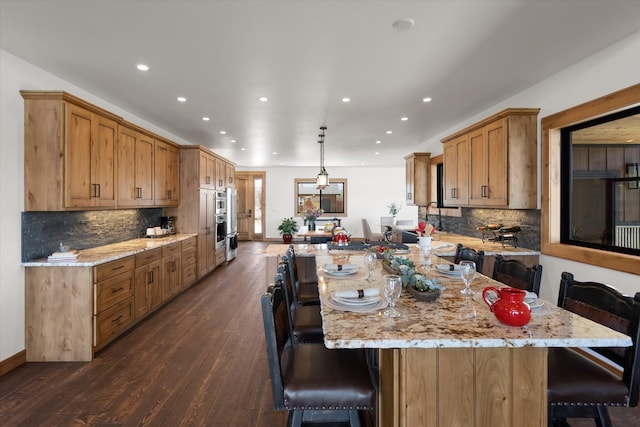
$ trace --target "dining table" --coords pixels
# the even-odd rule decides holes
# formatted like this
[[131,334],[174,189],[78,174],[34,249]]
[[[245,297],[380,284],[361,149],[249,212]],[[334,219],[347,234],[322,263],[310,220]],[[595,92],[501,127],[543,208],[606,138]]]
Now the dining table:
[[[386,304],[382,288],[383,275],[390,274],[379,259],[368,281],[361,251],[315,251],[325,346],[332,349],[366,348],[375,353],[379,381],[377,409],[377,425],[416,427],[427,426],[522,427],[547,425],[547,352],[549,347],[626,347],[632,344],[630,337],[563,309],[548,301],[537,299],[529,323],[520,327],[508,326],[499,322],[482,299],[481,291],[488,286],[499,288],[506,286],[478,272],[471,284],[472,295],[466,296],[460,292],[464,286],[462,278],[454,273],[442,273],[439,267],[450,263],[432,254],[430,268],[421,267],[417,245],[402,254],[394,254],[414,260],[419,273],[435,279],[446,288],[434,302],[418,301],[404,288],[396,305],[399,317],[386,317],[382,314]],[[380,303],[364,305],[339,304],[335,292],[365,290],[369,296],[377,287]],[[334,265],[348,265],[352,267],[336,275]]]

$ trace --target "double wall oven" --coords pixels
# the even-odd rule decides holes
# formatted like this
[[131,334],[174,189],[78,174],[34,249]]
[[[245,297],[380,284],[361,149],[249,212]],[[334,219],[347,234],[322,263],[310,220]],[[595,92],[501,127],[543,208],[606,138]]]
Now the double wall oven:
[[226,247],[227,225],[227,197],[225,192],[215,192],[215,209],[216,231],[215,235],[216,237],[216,244],[215,246],[216,250],[222,249]]

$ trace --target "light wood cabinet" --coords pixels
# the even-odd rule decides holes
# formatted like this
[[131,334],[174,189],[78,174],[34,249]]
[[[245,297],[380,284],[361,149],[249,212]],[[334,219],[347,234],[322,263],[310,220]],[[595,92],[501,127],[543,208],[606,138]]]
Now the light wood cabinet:
[[199,190],[199,222],[197,256],[198,260],[199,277],[206,275],[216,267],[215,248],[215,231],[216,227],[215,218],[215,192],[212,190]]
[[182,270],[182,289],[186,288],[192,284],[198,279],[197,260],[197,237],[192,237],[182,242],[181,252]]
[[179,152],[177,147],[164,141],[156,140],[154,148],[154,192],[155,206],[179,206]]
[[216,185],[216,158],[206,152],[200,151],[199,156],[200,163],[199,164],[199,176],[200,188],[215,189]]
[[469,143],[467,135],[461,135],[455,139],[445,143],[443,149],[444,184],[443,193],[443,199],[445,206],[464,206],[468,204],[468,190],[469,160]]
[[21,91],[25,106],[25,211],[56,211],[98,208],[112,208],[116,206],[116,171],[115,166],[116,156],[117,122],[120,118],[102,109],[64,92]]
[[431,202],[430,166],[430,153],[413,153],[405,157],[406,163],[406,204],[416,206],[426,206]]
[[138,207],[153,206],[154,202],[153,188],[154,182],[154,154],[155,142],[153,138],[137,130],[131,126],[120,125],[119,130],[117,146],[117,206],[122,207]]
[[235,188],[235,169],[234,165],[229,163],[225,163],[226,171],[226,187]]
[[147,251],[135,255],[135,317],[136,320],[142,319],[149,313],[162,304],[161,271],[162,249],[159,248]]
[[215,188],[219,191],[224,191],[226,188],[226,163],[223,159],[216,157],[216,183]]
[[162,249],[162,287],[163,301],[167,301],[175,295],[181,290],[181,281],[182,277],[181,268],[181,242],[177,242],[164,246]]
[[[445,188],[445,203],[454,206],[488,207],[518,209],[537,209],[537,115],[540,109],[507,109],[450,136],[443,140]],[[467,168],[460,161],[463,144],[467,144],[468,159]],[[466,186],[468,196],[467,200],[463,190]]]
[[95,333],[94,338],[94,346],[96,350],[103,347],[130,327],[133,323],[135,318],[134,311],[134,257],[130,256],[94,267],[94,293],[95,297],[94,316]]

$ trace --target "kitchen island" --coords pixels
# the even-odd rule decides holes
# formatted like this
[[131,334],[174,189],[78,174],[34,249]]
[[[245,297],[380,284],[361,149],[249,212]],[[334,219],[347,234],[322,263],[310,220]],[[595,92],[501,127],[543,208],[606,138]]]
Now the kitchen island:
[[[335,257],[321,253],[317,257],[325,345],[329,348],[361,348],[378,349],[380,389],[378,407],[378,426],[415,426],[538,427],[547,425],[547,347],[631,346],[631,338],[560,308],[546,301],[542,307],[534,311],[530,323],[523,327],[511,327],[501,324],[477,295],[467,300],[460,292],[464,284],[459,277],[436,276],[447,288],[434,303],[417,302],[405,289],[397,305],[401,318],[382,317],[377,311],[367,313],[339,311],[326,302],[333,291],[382,286],[381,275],[386,273],[378,266],[374,273],[375,281],[366,282],[360,254],[345,254],[341,261],[361,266],[357,275],[335,278],[323,273],[322,264],[335,262]],[[485,276],[479,276],[472,282],[472,290],[477,292],[489,285],[499,287],[503,285]],[[461,312],[470,306],[476,310],[477,318],[465,319]],[[433,256],[433,263],[443,262]]]

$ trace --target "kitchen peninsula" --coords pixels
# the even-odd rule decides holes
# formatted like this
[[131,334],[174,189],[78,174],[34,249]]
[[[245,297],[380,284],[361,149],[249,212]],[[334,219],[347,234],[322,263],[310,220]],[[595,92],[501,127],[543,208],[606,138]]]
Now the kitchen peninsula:
[[92,361],[94,352],[103,347],[197,280],[196,257],[196,237],[192,234],[177,234],[155,239],[143,238],[82,250],[76,261],[51,262],[45,259],[21,263],[25,270],[25,317],[26,329],[25,340],[27,361]]
[[[365,281],[361,255],[350,254],[347,263],[359,265],[358,275],[345,277],[329,277],[318,268],[324,341],[327,348],[361,348],[378,349],[380,389],[378,407],[378,425],[418,427],[467,425],[481,427],[539,427],[547,424],[547,347],[631,346],[631,338],[547,302],[534,313],[529,324],[523,327],[512,327],[501,324],[477,295],[467,301],[460,291],[463,286],[461,277],[437,276],[446,289],[434,303],[419,302],[404,290],[397,305],[400,318],[386,318],[377,312],[351,312],[337,310],[327,301],[333,291],[381,286],[383,270],[378,266],[374,272],[375,282]],[[504,286],[485,276],[478,275],[471,287],[477,292],[487,286]],[[317,260],[318,267],[334,261],[330,254],[318,254]],[[477,318],[466,316],[470,307],[477,313]]]

